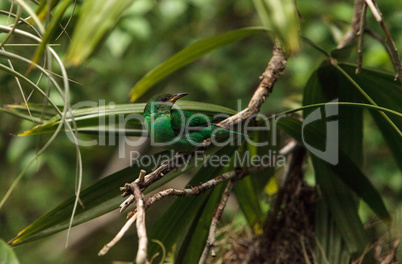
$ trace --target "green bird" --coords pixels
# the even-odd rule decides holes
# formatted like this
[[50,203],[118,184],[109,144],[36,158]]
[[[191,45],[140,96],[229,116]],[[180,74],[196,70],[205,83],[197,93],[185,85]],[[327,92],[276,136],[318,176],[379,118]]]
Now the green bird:
[[227,138],[230,133],[240,134],[239,133],[221,128],[213,124],[214,118],[206,115],[179,109],[172,109],[175,102],[188,93],[179,93],[177,94],[161,94],[154,97],[146,104],[143,115],[145,119],[145,125],[149,135],[157,143],[163,143],[162,148],[184,153],[189,153],[200,147],[205,139],[211,138],[220,139]]

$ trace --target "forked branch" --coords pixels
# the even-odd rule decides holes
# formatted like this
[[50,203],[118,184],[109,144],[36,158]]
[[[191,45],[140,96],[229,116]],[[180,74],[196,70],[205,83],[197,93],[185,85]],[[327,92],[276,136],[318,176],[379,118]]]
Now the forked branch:
[[[131,225],[137,220],[137,230],[139,238],[139,249],[137,255],[137,263],[146,263],[146,248],[147,240],[145,226],[145,210],[149,208],[152,204],[168,196],[185,196],[198,195],[226,180],[230,180],[227,187],[221,202],[218,206],[217,211],[213,219],[210,233],[208,251],[214,243],[214,235],[218,221],[226,204],[227,199],[233,186],[234,181],[251,173],[266,169],[268,167],[254,167],[237,169],[218,176],[213,179],[194,187],[187,189],[167,189],[156,194],[149,198],[144,205],[142,193],[148,186],[157,181],[172,170],[177,168],[186,161],[188,161],[194,157],[194,153],[177,156],[164,163],[156,169],[147,175],[142,171],[137,179],[131,183],[127,183],[120,189],[124,192],[122,196],[129,196],[120,206],[120,212],[124,211],[130,204],[136,201],[137,207],[135,210],[129,213],[129,219],[114,239],[102,248],[98,255],[103,255],[118,242]],[[259,113],[261,106],[272,91],[275,83],[283,72],[285,68],[287,60],[277,41],[273,48],[273,55],[269,62],[267,67],[261,77],[261,81],[249,103],[248,107],[237,114],[230,117],[219,123],[218,126],[225,127],[231,126],[241,122],[250,117]],[[211,144],[212,140],[206,140],[201,150],[202,152]],[[286,152],[289,150],[287,146]]]

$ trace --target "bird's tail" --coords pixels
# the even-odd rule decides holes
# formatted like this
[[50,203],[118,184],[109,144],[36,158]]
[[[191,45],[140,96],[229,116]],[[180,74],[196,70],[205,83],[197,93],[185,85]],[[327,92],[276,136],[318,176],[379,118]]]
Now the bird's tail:
[[228,135],[233,134],[242,136],[246,138],[249,138],[249,136],[240,132],[226,129],[223,128],[218,126],[213,126],[211,130],[211,135],[212,137],[212,132],[215,137],[225,139]]
[[235,134],[243,136],[247,138],[251,138],[247,135],[236,131],[230,130],[224,130],[232,134]]

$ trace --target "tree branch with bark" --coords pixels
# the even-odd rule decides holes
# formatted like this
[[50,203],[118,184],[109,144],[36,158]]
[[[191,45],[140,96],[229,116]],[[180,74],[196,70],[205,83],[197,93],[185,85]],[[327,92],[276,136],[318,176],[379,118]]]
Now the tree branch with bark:
[[[164,163],[156,169],[147,175],[142,171],[139,177],[131,183],[127,183],[121,189],[123,192],[122,196],[129,196],[120,206],[121,213],[131,204],[136,200],[137,208],[128,214],[129,219],[114,239],[104,246],[98,255],[104,255],[118,242],[133,223],[137,220],[137,232],[139,235],[139,247],[137,255],[137,262],[142,263],[146,263],[146,245],[147,241],[144,218],[145,212],[152,204],[168,196],[188,196],[199,195],[209,189],[213,188],[218,184],[224,181],[229,181],[228,186],[217,208],[215,216],[213,218],[209,238],[205,250],[208,251],[214,245],[214,233],[220,217],[224,209],[231,190],[235,181],[250,174],[267,168],[261,167],[239,168],[225,173],[197,186],[186,189],[176,189],[170,188],[157,193],[149,198],[143,204],[143,191],[153,183],[159,180],[171,171],[179,167],[185,161],[193,158],[195,152],[188,154],[183,154],[181,159],[176,157]],[[217,124],[219,126],[225,128],[239,123],[254,115],[258,114],[262,105],[273,90],[274,85],[284,70],[286,65],[287,59],[278,42],[273,45],[273,55],[270,60],[267,67],[260,78],[261,80],[249,103],[247,108]],[[203,153],[213,142],[209,139],[204,141],[203,147],[200,149]],[[282,151],[287,153],[296,146],[293,141]]]

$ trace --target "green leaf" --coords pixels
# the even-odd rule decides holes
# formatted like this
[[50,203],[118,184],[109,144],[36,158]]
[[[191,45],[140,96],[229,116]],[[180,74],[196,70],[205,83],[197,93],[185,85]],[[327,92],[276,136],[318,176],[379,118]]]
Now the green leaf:
[[[163,243],[163,244],[169,253],[172,248],[175,243],[179,252],[182,246],[185,247],[188,245],[182,242],[190,240],[192,236],[205,242],[206,238],[205,237],[205,230],[202,231],[204,236],[198,237],[200,233],[189,232],[192,230],[191,227],[195,228],[195,223],[200,220],[196,216],[201,216],[204,208],[210,208],[209,205],[205,207],[205,203],[209,198],[211,194],[215,192],[215,190],[210,190],[200,196],[182,197],[178,197],[167,210],[152,227],[149,231],[149,239],[156,239]],[[187,186],[197,185],[210,179],[216,176],[220,173],[222,167],[216,166],[211,166],[208,164],[199,169]],[[237,147],[227,146],[215,154],[219,156],[224,155],[230,155]],[[150,244],[148,255],[153,257],[161,248],[156,244]],[[210,226],[203,226],[203,228],[208,230]],[[157,258],[155,261],[160,262]],[[197,258],[192,261],[198,260]]]
[[0,239],[0,263],[5,264],[19,264],[19,262],[14,251],[13,250],[4,240]]
[[[333,166],[325,163],[332,172],[339,178],[352,190],[361,198],[364,200],[377,216],[386,221],[391,220],[390,215],[385,206],[380,194],[369,180],[349,157],[340,148],[339,153],[339,161],[337,165]],[[284,117],[278,120],[277,125],[300,143],[304,144],[301,133],[302,133],[302,122],[296,119]],[[305,142],[313,142],[315,141],[325,143],[325,137],[321,131],[316,131],[308,127],[304,127],[304,134]]]
[[[331,167],[327,163],[316,157],[312,157],[313,164],[316,175],[316,183],[318,186],[319,190],[328,206],[332,217],[335,221],[336,225],[336,230],[339,230],[347,247],[349,253],[351,253],[364,250],[368,243],[367,237],[364,231],[364,227],[357,213],[356,203],[354,197],[347,186],[339,179],[339,174],[333,171]],[[325,253],[336,254],[340,252],[332,252],[332,248]],[[350,173],[349,177],[354,174]]]
[[[92,134],[96,132],[115,133],[124,133],[128,136],[140,136],[144,135],[143,126],[143,119],[142,115],[145,103],[134,104],[108,105],[90,107],[83,105],[79,109],[77,104],[72,112],[73,118],[70,116],[65,119],[70,123],[75,122],[79,132],[87,132]],[[232,115],[237,112],[233,110],[222,106],[200,102],[188,101],[184,100],[176,103],[179,109],[203,113],[209,115],[214,115],[220,113]],[[49,117],[45,115],[49,119],[31,129],[26,131],[18,135],[23,136],[55,132],[54,131],[60,123],[60,116]],[[8,106],[8,111],[2,110],[8,113],[22,118],[27,119],[27,109],[18,105]],[[37,106],[29,104],[34,117],[41,115]],[[52,110],[47,108],[46,113]],[[21,114],[25,112],[25,115]]]
[[60,1],[61,0],[50,0],[48,1],[40,1],[38,6],[35,11],[35,12],[41,20],[42,22],[48,13],[50,11],[56,6],[57,6]]
[[[38,119],[45,119],[40,121],[42,122],[56,115],[57,113],[52,107],[48,105],[44,106],[43,104],[29,103],[27,106],[24,102],[19,104],[9,104],[4,106],[7,110],[12,111],[27,115],[29,113],[27,109],[28,107],[33,117],[34,117]],[[57,106],[62,112],[64,107],[60,106]]]
[[208,237],[210,225],[212,221],[212,217],[217,205],[221,199],[222,194],[227,184],[227,181],[215,187],[204,204],[202,209],[198,211],[198,214],[194,218],[193,222],[187,233],[186,237],[182,243],[176,255],[175,262],[178,263],[186,263],[190,264],[192,263],[196,264],[200,258],[204,248],[206,244]]
[[[139,173],[142,168],[149,173],[155,166],[154,161],[162,161],[171,156],[170,152],[166,151],[150,156],[152,162],[147,166],[139,167],[135,164],[131,166],[110,175],[100,180],[80,193],[80,198],[86,208],[78,207],[74,219],[73,226],[83,223],[116,209],[122,203],[123,199],[120,195],[119,187],[123,186],[127,182],[132,182]],[[71,214],[75,199],[75,195],[65,201],[55,208],[35,221],[20,232],[10,242],[12,246],[17,246],[29,242],[43,238],[68,228]],[[157,182],[148,187],[144,193],[149,193],[169,181],[194,167],[196,165],[193,159],[184,170],[183,165],[176,171],[172,171]],[[205,154],[207,156],[212,154],[220,149],[216,147],[210,147]],[[198,163],[198,166],[203,165]]]
[[[363,226],[357,213],[355,201],[349,190],[349,187],[370,206],[374,212],[384,219],[389,219],[389,215],[378,192],[361,172],[355,164],[340,150],[339,155],[339,163],[333,166],[312,155],[313,163],[316,175],[316,181],[320,192],[324,198],[342,236],[347,246],[349,253],[360,251],[367,245],[367,238]],[[299,120],[288,118],[283,118],[278,121],[278,126],[301,143],[303,143],[301,135],[302,125]],[[305,126],[304,135],[305,142],[312,142],[314,141],[325,142],[325,137],[320,133]],[[324,243],[322,240],[318,242]],[[330,254],[328,251],[324,253]],[[340,181],[341,179],[345,184]]]
[[[370,99],[374,101],[377,105],[391,109],[399,113],[402,113],[402,87],[398,82],[394,80],[394,76],[390,74],[364,68],[362,70],[360,74],[355,74],[356,65],[346,64],[339,64],[339,67],[343,70],[342,73],[354,81],[354,87],[360,91],[363,91],[360,100],[364,102],[370,102]],[[372,116],[392,153],[397,165],[402,171],[402,132],[402,117],[391,115],[372,110],[369,110]]]
[[[254,174],[237,181],[233,189],[240,208],[246,219],[251,229],[257,234],[261,233],[265,217],[260,205],[260,197],[264,189],[264,188],[275,172],[274,157],[278,150],[279,138],[273,139],[272,136],[272,130],[267,130],[252,131],[249,135],[252,141],[247,146],[247,150],[242,149],[238,151],[238,155],[243,155],[248,154],[250,159],[256,155],[259,157],[270,157],[269,162],[272,162],[272,167],[259,173]],[[268,125],[272,128],[272,123],[267,124],[259,124],[259,129],[263,129],[264,126]],[[264,146],[258,146],[253,142],[268,143]]]
[[[125,182],[131,182],[138,175],[141,169],[149,171],[154,164],[151,164],[149,167],[141,168],[135,165],[124,169],[100,180],[80,193],[80,199],[86,208],[78,207],[74,220],[73,225],[74,226],[97,217],[114,209],[118,208],[118,206],[123,200],[120,195],[119,187],[123,186]],[[35,221],[30,225],[24,229],[14,238],[10,242],[12,246],[16,246],[45,237],[63,230],[68,227],[68,223],[74,203],[75,195],[52,210]],[[168,152],[157,154],[153,156],[156,160],[160,156]]]
[[256,27],[252,27],[248,28],[244,28],[224,33],[198,41],[185,48],[149,72],[139,81],[136,84],[131,91],[131,102],[135,101],[148,90],[152,86],[172,73],[206,54],[207,54],[218,48],[240,40],[246,37],[257,34],[265,33],[267,32],[264,28]]
[[64,0],[57,4],[56,9],[54,12],[49,24],[46,29],[45,33],[43,36],[38,48],[37,48],[33,58],[32,60],[32,64],[33,64],[37,63],[50,41],[50,40],[59,24],[65,12],[70,5],[72,1],[73,0]]
[[301,36],[301,40],[305,43],[312,47],[322,54],[326,57],[330,58],[330,54],[314,42],[308,38],[303,36]]
[[[251,134],[250,136],[254,142],[256,141],[260,143],[267,142],[267,145],[263,146],[255,146],[255,152],[258,156],[262,157],[267,156],[270,158],[270,168],[258,173],[251,175],[250,179],[251,178],[253,182],[253,187],[256,191],[256,193],[260,193],[265,190],[265,187],[268,183],[270,179],[275,173],[276,163],[275,154],[279,152],[280,138],[280,134],[273,132],[273,129],[263,130],[256,131],[255,135]],[[259,122],[258,126],[268,128],[274,128],[274,121],[272,121],[267,124],[263,124]],[[248,148],[251,154],[253,152],[250,148],[252,144],[248,144]]]
[[[349,188],[347,188],[325,162],[315,157],[311,157],[313,164],[317,186],[321,195],[328,207],[319,210],[327,211],[328,221],[324,221],[317,219],[316,226],[319,231],[324,226],[330,225],[325,228],[331,231],[326,234],[319,234],[319,239],[318,243],[326,244],[333,247],[325,250],[320,256],[325,256],[332,263],[340,263],[339,259],[346,249],[349,253],[358,251],[362,252],[368,243],[364,228],[358,215],[358,201]],[[357,101],[359,94],[350,83],[337,73],[336,68],[321,66],[311,77],[304,90],[303,105],[318,103],[323,103],[334,100],[341,101]],[[357,164],[361,164],[362,158],[362,139],[363,127],[362,108],[352,109],[344,105],[339,105],[332,110],[336,110],[337,126],[337,138],[330,139],[341,149]],[[320,120],[309,124],[310,129],[318,131],[328,131],[326,117]],[[304,110],[304,119],[306,120],[313,111],[312,109]],[[333,232],[342,234],[333,236]],[[330,147],[326,145],[326,150]],[[350,222],[345,224],[345,220]],[[324,206],[320,204],[317,206]],[[336,239],[332,241],[329,239]]]
[[327,106],[332,105],[340,105],[352,107],[356,107],[365,109],[378,111],[397,116],[401,118],[402,118],[402,113],[400,113],[391,109],[387,108],[364,103],[344,102],[337,102],[332,102],[319,103],[315,104],[305,105],[304,106],[288,110],[281,112],[269,118],[270,119],[289,114],[297,112],[304,110],[312,109],[316,109],[319,107]]
[[335,59],[339,61],[344,61],[348,59],[351,55],[352,53],[356,51],[357,47],[357,40],[356,40],[339,49],[338,48],[331,51],[330,56]]
[[[262,211],[260,203],[259,197],[261,193],[256,193],[255,187],[251,178],[253,176],[249,176],[239,181],[237,181],[234,187],[234,191],[241,210],[244,215],[245,216],[250,227],[256,234],[260,233],[262,231],[263,223],[265,216]],[[269,180],[271,175],[267,174],[265,178]]]
[[78,65],[88,58],[94,51],[97,46],[104,37],[107,32],[115,25],[124,12],[133,2],[133,0],[109,0],[101,3],[96,0],[85,0],[80,10],[80,16],[74,30],[70,46],[66,58],[68,62],[74,65]]
[[254,4],[262,22],[264,26],[268,29],[272,30],[274,34],[281,42],[282,46],[286,51],[290,53],[296,53],[299,49],[299,36],[297,18],[297,13],[295,3],[293,0],[253,0]]
[[[123,186],[125,182],[132,182],[142,169],[150,172],[155,165],[153,162],[148,166],[139,168],[136,164],[126,168],[110,175],[100,180],[80,193],[80,198],[85,207],[78,207],[74,220],[73,226],[83,223],[118,208],[119,204],[123,201],[119,187]],[[10,242],[12,246],[15,246],[42,238],[66,229],[68,225],[75,199],[75,195],[35,221],[30,225],[24,229],[14,238]],[[180,168],[177,172],[172,172],[166,176],[163,180],[149,187],[145,192],[148,193],[167,181],[181,174],[183,172]],[[168,150],[151,156],[152,161],[157,161],[169,155]],[[193,168],[193,164],[190,164],[187,169]]]
[[327,204],[323,197],[321,197],[316,200],[315,213],[316,220],[315,229],[315,236],[317,237],[316,246],[315,250],[317,263],[330,264],[338,264],[349,263],[350,259],[350,254],[347,250],[346,245],[342,236],[333,217],[332,216]]
[[40,118],[36,118],[32,116],[29,115],[27,111],[25,112],[27,113],[21,111],[17,111],[10,109],[6,107],[7,108],[0,107],[0,112],[6,113],[16,117],[30,121],[36,123],[42,123],[41,119]]

